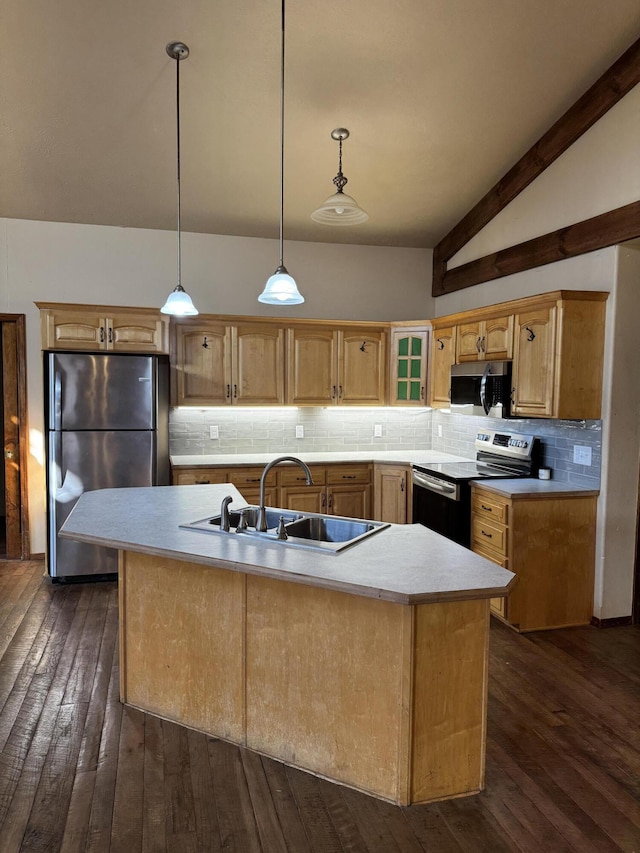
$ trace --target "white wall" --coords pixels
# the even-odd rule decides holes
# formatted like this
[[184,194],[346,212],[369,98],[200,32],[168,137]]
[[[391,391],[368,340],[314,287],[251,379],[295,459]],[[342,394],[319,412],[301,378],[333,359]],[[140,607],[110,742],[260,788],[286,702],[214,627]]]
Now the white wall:
[[[45,550],[45,505],[43,461],[42,374],[39,315],[34,301],[69,302],[132,306],[160,306],[176,283],[176,234],[171,232],[72,224],[0,219],[0,311],[26,315],[28,404],[29,427],[32,435],[28,476],[32,552],[39,553]],[[278,242],[274,240],[194,234],[183,234],[183,284],[202,313],[214,313],[340,319],[378,320],[425,319],[434,315],[434,301],[431,296],[432,251],[428,250],[307,243],[285,243],[285,262],[306,299],[303,305],[288,309],[269,308],[256,300],[278,263]]]

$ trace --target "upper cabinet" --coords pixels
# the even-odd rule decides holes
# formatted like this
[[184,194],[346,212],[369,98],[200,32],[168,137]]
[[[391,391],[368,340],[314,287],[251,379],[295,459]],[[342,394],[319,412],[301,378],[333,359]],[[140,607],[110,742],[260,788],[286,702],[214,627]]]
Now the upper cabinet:
[[427,360],[428,330],[423,326],[408,326],[392,325],[390,335],[390,370],[389,401],[390,405],[404,405],[426,406]]
[[449,377],[451,364],[471,361],[512,360],[512,414],[516,416],[570,419],[598,419],[601,413],[605,313],[607,292],[557,291],[433,320],[431,379],[431,406],[449,406]]
[[287,404],[301,406],[356,405],[384,405],[386,401],[385,329],[381,328],[360,327],[332,329],[327,327],[299,324],[287,329]]
[[249,322],[232,325],[224,321],[201,316],[177,321],[174,328],[173,365],[173,392],[175,405],[217,406],[222,405],[282,405],[284,401],[284,330],[277,325]]
[[47,350],[115,351],[130,352],[161,353],[169,351],[169,319],[155,309],[119,308],[112,306],[86,305],[71,305],[51,303],[36,303],[41,315],[42,349]]
[[457,328],[456,353],[456,364],[471,361],[486,361],[511,359],[513,351],[513,314],[484,320],[459,324]]
[[436,325],[434,321],[431,344],[431,373],[429,405],[435,408],[449,407],[450,403],[450,375],[451,365],[455,363],[456,345],[456,325]]

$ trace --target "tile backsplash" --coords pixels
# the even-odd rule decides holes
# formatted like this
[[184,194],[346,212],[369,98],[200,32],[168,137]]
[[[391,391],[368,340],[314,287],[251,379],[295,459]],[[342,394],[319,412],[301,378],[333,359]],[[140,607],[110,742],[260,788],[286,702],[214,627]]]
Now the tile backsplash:
[[[562,421],[535,419],[518,419],[502,420],[464,416],[437,410],[400,408],[266,408],[221,407],[208,409],[174,408],[170,414],[170,452],[172,456],[259,453],[271,452],[282,453],[336,451],[437,450],[471,458],[475,457],[474,441],[476,432],[483,427],[536,435],[541,438],[543,449],[543,465],[551,468],[554,479],[583,487],[598,488],[600,480],[602,421]],[[575,445],[591,448],[591,466],[579,465],[573,462],[573,449]],[[209,432],[212,426],[217,426],[219,437],[212,439]],[[302,427],[303,437],[296,438],[296,427]],[[381,435],[374,435],[376,425]]]

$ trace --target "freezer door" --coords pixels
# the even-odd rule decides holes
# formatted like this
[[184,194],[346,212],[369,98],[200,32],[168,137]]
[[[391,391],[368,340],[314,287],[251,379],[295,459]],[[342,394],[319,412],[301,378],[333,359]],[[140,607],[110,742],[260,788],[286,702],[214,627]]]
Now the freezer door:
[[105,431],[97,432],[49,432],[48,497],[49,548],[48,552],[49,572],[52,577],[63,577],[117,572],[117,550],[92,545],[58,537],[58,531],[83,492],[104,488],[148,486],[153,484],[156,449],[156,435],[150,431]]
[[48,428],[56,430],[131,430],[155,428],[156,394],[156,363],[152,356],[91,353],[48,353]]

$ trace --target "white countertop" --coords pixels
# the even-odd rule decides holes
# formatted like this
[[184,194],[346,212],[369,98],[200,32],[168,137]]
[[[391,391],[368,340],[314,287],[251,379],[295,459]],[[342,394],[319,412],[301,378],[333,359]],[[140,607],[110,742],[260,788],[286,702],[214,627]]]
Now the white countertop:
[[171,463],[173,467],[252,465],[264,465],[283,455],[293,455],[309,464],[319,464],[363,462],[393,463],[410,465],[443,462],[460,462],[473,461],[468,458],[434,450],[390,451],[324,451],[320,452],[290,451],[283,452],[192,455],[171,455]]
[[233,495],[235,509],[247,504],[232,484],[98,490],[84,493],[63,525],[62,534],[91,543],[255,574],[407,604],[422,602],[487,598],[505,595],[514,575],[480,556],[420,525],[392,525],[336,555],[295,548],[261,538],[231,534],[208,533],[184,529],[178,525],[218,514],[223,496]]
[[520,479],[489,479],[474,481],[472,484],[509,497],[548,497],[554,494],[563,495],[564,497],[575,496],[583,497],[599,495],[599,490],[584,488],[565,482],[551,480],[542,480],[534,478],[524,478]]

